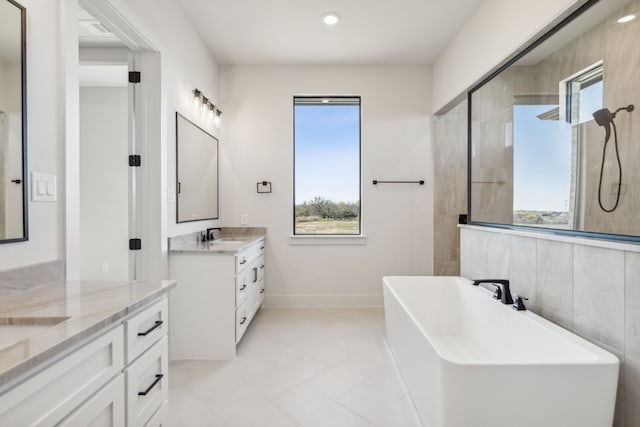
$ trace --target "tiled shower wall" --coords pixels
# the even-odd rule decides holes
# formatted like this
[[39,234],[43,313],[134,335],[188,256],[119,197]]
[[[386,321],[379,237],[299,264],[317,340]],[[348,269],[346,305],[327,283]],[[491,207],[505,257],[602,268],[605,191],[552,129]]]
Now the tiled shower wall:
[[619,427],[631,427],[640,426],[640,253],[631,245],[626,246],[629,250],[598,247],[597,241],[552,237],[545,234],[532,233],[527,237],[489,228],[468,227],[461,229],[461,275],[470,278],[506,278],[510,280],[513,294],[528,297],[527,308],[533,312],[578,334],[617,355],[621,362],[621,370],[614,426]]
[[467,102],[463,101],[443,115],[434,116],[434,256],[434,275],[459,275],[460,248],[459,233],[457,226],[459,214],[466,213],[467,209]]

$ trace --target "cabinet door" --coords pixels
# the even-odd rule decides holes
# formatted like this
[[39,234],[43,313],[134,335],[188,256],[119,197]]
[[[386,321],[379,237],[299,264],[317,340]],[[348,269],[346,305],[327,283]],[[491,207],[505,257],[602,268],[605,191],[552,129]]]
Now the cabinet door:
[[110,380],[120,373],[124,364],[123,326],[121,325],[90,342],[0,397],[0,426],[55,426]]
[[152,416],[162,405],[168,396],[168,340],[165,336],[125,369],[126,385],[126,399],[127,405],[126,418],[128,427],[143,427]]
[[125,422],[124,381],[124,374],[119,374],[117,377],[90,398],[58,425],[60,427],[118,427],[123,426]]

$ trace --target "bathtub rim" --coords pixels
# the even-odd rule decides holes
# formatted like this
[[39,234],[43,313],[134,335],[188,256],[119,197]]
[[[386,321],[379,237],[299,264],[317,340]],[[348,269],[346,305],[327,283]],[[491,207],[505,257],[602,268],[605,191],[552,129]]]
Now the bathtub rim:
[[512,309],[511,305],[501,304],[495,308],[511,310],[517,315],[525,316],[528,321],[534,322],[578,346],[595,356],[593,360],[580,360],[560,362],[492,362],[473,362],[443,355],[442,351],[434,344],[430,335],[416,318],[414,314],[399,296],[397,291],[389,281],[395,279],[442,279],[466,282],[469,286],[469,291],[486,293],[487,298],[492,298],[492,292],[480,286],[474,287],[470,279],[460,276],[383,276],[383,288],[392,294],[394,298],[431,346],[442,362],[456,366],[467,367],[524,366],[554,367],[579,366],[589,366],[596,365],[605,367],[610,366],[619,368],[620,362],[617,356],[582,337],[528,310],[518,312]]

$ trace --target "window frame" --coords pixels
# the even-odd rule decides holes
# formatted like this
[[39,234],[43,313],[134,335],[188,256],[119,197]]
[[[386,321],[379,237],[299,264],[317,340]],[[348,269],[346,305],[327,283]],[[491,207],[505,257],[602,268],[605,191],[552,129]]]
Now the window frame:
[[[362,96],[358,95],[294,95],[292,98],[292,119],[292,128],[293,154],[292,161],[293,165],[292,169],[293,173],[292,216],[292,238],[307,238],[311,239],[316,238],[324,239],[339,238],[358,238],[363,237],[362,216]],[[325,99],[334,100],[345,99],[358,99],[358,166],[359,170],[358,177],[358,234],[335,233],[333,234],[296,234],[296,138],[296,100],[305,99],[309,100],[316,99]],[[318,105],[333,105],[330,103],[318,103]]]
[[602,60],[601,60],[584,70],[576,74],[565,80],[566,88],[566,120],[567,122],[575,125],[580,124],[580,116],[579,112],[580,100],[580,92],[584,89],[599,82],[604,81],[604,65]]

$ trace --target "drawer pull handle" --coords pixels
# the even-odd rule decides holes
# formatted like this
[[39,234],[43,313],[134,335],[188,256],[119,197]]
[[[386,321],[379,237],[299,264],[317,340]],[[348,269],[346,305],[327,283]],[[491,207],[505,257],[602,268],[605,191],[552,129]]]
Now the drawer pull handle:
[[262,251],[265,247],[266,246],[261,246],[260,248]]
[[240,291],[244,290],[247,286],[246,284],[244,285],[239,289]]
[[139,332],[138,331],[137,336],[145,336],[147,335],[159,327],[163,324],[163,321],[159,320],[161,321],[155,321],[155,324],[144,332]]
[[264,269],[265,265],[261,265],[260,269]]
[[242,325],[246,322],[247,318],[245,315],[239,323],[241,325]]
[[258,269],[259,268],[255,267],[253,269],[254,274],[253,283],[257,282],[258,278]]
[[144,396],[148,394],[162,379],[164,375],[162,374],[156,374],[154,380],[144,391],[138,392],[139,397],[140,396]]
[[242,261],[238,264],[243,265],[247,262],[246,259]]
[[261,289],[260,293],[263,294],[265,290],[266,289]]

